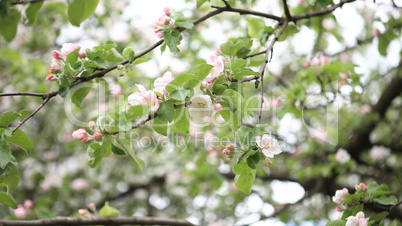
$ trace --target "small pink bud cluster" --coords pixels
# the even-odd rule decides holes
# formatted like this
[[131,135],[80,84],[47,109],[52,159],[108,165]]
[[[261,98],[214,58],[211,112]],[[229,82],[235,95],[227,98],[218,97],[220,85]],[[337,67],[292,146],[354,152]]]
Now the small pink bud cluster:
[[222,153],[230,158],[231,158],[232,154],[233,154],[234,146],[233,144],[228,144],[222,152]]
[[223,109],[222,105],[220,103],[216,103],[218,104],[215,104],[214,108],[217,112],[221,112]]
[[31,212],[31,208],[32,209],[34,204],[32,200],[26,200],[24,204],[19,204],[17,209],[14,210],[14,216],[18,219],[23,219],[27,217]]
[[361,184],[355,185],[355,190],[358,192],[366,192],[367,190],[367,188],[365,184],[363,183],[359,183]]
[[92,211],[95,214],[91,214],[91,212],[90,212],[86,209],[79,209],[78,212],[81,216],[85,218],[94,217],[98,215],[98,213],[96,209],[96,207],[94,203],[89,203],[88,205],[88,209]]
[[165,25],[169,25],[171,21],[171,18],[169,16],[171,15],[170,8],[166,7],[164,9],[164,15],[160,16],[157,20],[156,23],[158,25],[154,27],[154,31],[160,39],[161,38],[163,37],[163,32],[162,32],[164,24]]
[[88,127],[94,132],[93,136],[89,135],[86,131],[85,129],[81,128],[77,130],[72,133],[72,137],[77,140],[81,140],[84,143],[88,143],[93,140],[100,141],[102,140],[103,134],[99,131],[99,127],[97,127],[94,121],[90,121],[88,124]]
[[326,56],[323,56],[319,58],[314,58],[310,61],[304,62],[302,66],[304,67],[302,68],[306,68],[310,66],[313,67],[315,66],[328,64],[329,60],[330,59]]
[[[64,65],[64,58],[69,54],[74,51],[79,47],[77,44],[73,43],[64,43],[62,47],[61,51],[55,50],[54,49],[52,53],[53,57],[50,70],[51,73],[56,73],[60,70],[61,70]],[[82,59],[86,57],[86,53],[82,51],[78,51],[78,56],[81,60]],[[56,79],[55,76],[50,74],[46,78],[46,80],[51,81]]]
[[345,199],[344,200],[343,195],[348,194],[349,194],[348,189],[346,188],[341,189],[343,190],[338,190],[334,193],[336,194],[332,197],[333,202],[337,203],[338,204],[342,204]]

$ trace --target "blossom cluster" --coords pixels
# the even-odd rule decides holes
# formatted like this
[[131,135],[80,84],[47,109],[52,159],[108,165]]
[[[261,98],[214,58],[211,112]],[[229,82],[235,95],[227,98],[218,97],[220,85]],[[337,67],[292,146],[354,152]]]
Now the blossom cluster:
[[310,66],[312,67],[322,65],[328,64],[329,60],[330,59],[326,56],[323,56],[319,58],[314,58],[310,61],[304,62],[302,66],[305,68],[309,67]]
[[159,17],[156,22],[156,25],[158,25],[154,27],[154,31],[159,38],[162,38],[163,36],[163,31],[166,25],[169,25],[171,21],[170,14],[171,16],[170,8],[166,7],[164,9],[164,14]]
[[[53,57],[52,62],[50,66],[50,72],[54,74],[49,74],[46,78],[46,80],[51,81],[57,78],[53,75],[58,72],[64,67],[66,58],[69,54],[79,48],[78,44],[72,43],[64,43],[60,51],[54,49],[52,53]],[[78,57],[82,59],[86,57],[86,56],[85,52],[81,51],[78,52]]]
[[23,203],[25,204],[19,204],[17,209],[14,210],[14,216],[18,219],[23,219],[27,217],[31,212],[32,207],[33,209],[34,204],[32,200],[27,200]]
[[81,128],[73,132],[72,135],[73,139],[80,140],[84,143],[89,143],[94,140],[99,141],[103,140],[102,139],[103,133],[98,126],[97,127],[94,121],[90,121],[88,125],[91,130],[95,132],[93,133],[95,134],[91,135],[83,128]]
[[350,217],[346,218],[347,222],[346,222],[345,226],[367,226],[369,218],[365,218],[365,214],[361,211],[357,213],[356,216],[348,216]]

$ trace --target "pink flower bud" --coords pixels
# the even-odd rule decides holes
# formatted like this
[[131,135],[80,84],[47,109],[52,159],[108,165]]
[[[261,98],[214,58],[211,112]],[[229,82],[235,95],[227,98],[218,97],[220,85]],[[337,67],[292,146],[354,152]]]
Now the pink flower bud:
[[348,77],[346,74],[342,73],[340,73],[340,77],[344,80],[346,80]]
[[88,213],[89,212],[85,209],[79,209],[78,212],[80,215],[83,215]]
[[340,207],[336,207],[336,211],[342,211],[342,208]]
[[228,144],[227,146],[226,144],[226,149],[231,150],[235,149],[234,148],[234,145],[232,144]]
[[78,53],[78,57],[81,59],[85,58],[86,57],[86,53],[82,51],[79,51]]
[[52,68],[57,71],[58,70],[59,70],[63,67],[63,63],[59,60],[53,59],[51,64],[51,68]]
[[201,86],[201,87],[206,88],[208,86],[208,82],[207,81],[202,81]]
[[163,15],[159,17],[156,22],[157,25],[160,26],[169,24],[170,20],[170,18],[165,16],[166,15]]
[[24,207],[27,208],[31,208],[35,205],[34,204],[32,200],[26,200],[24,203]]
[[216,103],[214,107],[217,112],[221,112],[223,109],[222,105],[218,103],[217,104]]
[[61,52],[56,50],[53,50],[52,54],[54,58],[54,59],[59,60],[59,58],[63,57],[62,56]]
[[305,62],[302,64],[303,68],[307,68],[310,64],[309,62]]
[[313,66],[319,65],[321,62],[319,59],[315,58],[312,60],[311,59],[310,65]]
[[98,141],[102,140],[102,134],[100,133],[94,133],[94,138],[97,142]]
[[224,149],[222,153],[225,155],[227,155],[227,149]]
[[166,16],[170,16],[170,8],[166,7],[164,8],[164,12]]
[[343,188],[342,191],[343,194],[348,194],[349,193],[347,188]]
[[272,100],[272,105],[277,107],[281,104],[280,103],[279,97],[277,97]]
[[89,121],[88,125],[91,130],[94,130],[95,128],[95,122],[93,121]]
[[216,48],[216,54],[219,55],[221,54],[221,49],[220,48]]
[[266,162],[267,166],[271,166],[272,164],[273,163],[269,160],[267,161]]
[[323,56],[320,58],[320,62],[323,64],[327,64],[329,61],[328,57],[327,56]]
[[88,208],[93,209],[95,208],[95,204],[93,203],[89,203],[88,206]]
[[64,56],[66,56],[75,50],[79,47],[77,44],[73,43],[67,43],[63,44],[63,45],[61,49],[61,54]]
[[81,139],[82,143],[88,143],[88,137],[85,137]]
[[72,133],[72,137],[77,140],[82,140],[82,139],[87,137],[87,134],[85,129],[81,128],[77,130]]
[[54,73],[55,71],[54,67],[53,69],[52,67],[50,70],[51,73]]
[[119,76],[119,77],[123,77],[125,74],[123,71]]
[[18,204],[18,208],[14,210],[14,216],[19,219],[21,219],[26,218],[29,213],[25,208],[24,205],[20,204],[19,206]]
[[156,26],[154,26],[154,31],[156,34],[159,30],[160,32],[160,27]]
[[159,31],[156,33],[157,37],[162,38],[163,37],[163,33],[160,31]]
[[51,81],[54,79],[54,75],[51,75],[51,74],[47,76],[46,79],[46,80]]
[[376,37],[380,36],[381,34],[379,30],[378,29],[374,29],[373,32],[373,36]]

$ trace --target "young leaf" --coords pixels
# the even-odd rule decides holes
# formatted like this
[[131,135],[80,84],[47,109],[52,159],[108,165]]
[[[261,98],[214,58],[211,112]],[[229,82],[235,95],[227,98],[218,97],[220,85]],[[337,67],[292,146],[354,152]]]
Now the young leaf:
[[19,113],[12,111],[8,111],[0,114],[0,127],[6,127],[16,119],[20,116]]
[[333,220],[335,221],[331,221],[326,224],[326,226],[345,226],[346,222],[345,220]]
[[184,101],[186,98],[188,94],[190,94],[191,91],[186,89],[182,89],[184,90],[177,90],[170,95],[171,98],[178,101]]
[[15,158],[12,155],[11,159],[7,165],[4,172],[0,177],[0,184],[5,183],[7,186],[8,187],[8,191],[12,191],[16,189],[18,187],[19,181],[19,173],[18,164]]
[[209,64],[204,63],[196,66],[191,70],[191,74],[194,74],[198,80],[202,80],[206,78],[211,71],[213,67],[213,66]]
[[188,112],[188,108],[177,108],[179,109],[175,109],[173,125],[171,126],[171,130],[173,131],[182,133],[187,134],[189,133],[189,124],[190,126],[189,119],[190,117]]
[[180,74],[171,82],[166,86],[166,91],[170,93],[171,93],[179,87],[185,82],[191,79],[196,77],[192,74]]
[[265,25],[266,26],[264,21],[263,20],[258,18],[250,17],[251,18],[247,18],[248,26],[248,33],[251,38],[258,38],[259,32],[264,29]]
[[0,202],[14,209],[15,209],[17,208],[17,204],[15,200],[12,196],[11,194],[4,192],[0,192]]
[[396,197],[394,196],[386,197],[388,196],[381,196],[380,198],[376,198],[373,200],[379,204],[384,205],[395,205],[398,201]]
[[135,60],[134,59],[135,52],[133,48],[129,46],[125,47],[122,53],[124,59],[129,60],[129,63],[131,63]]
[[9,14],[5,16],[0,16],[0,33],[7,42],[9,42],[14,39],[15,36],[17,31],[18,24],[21,18],[20,12],[16,9],[15,8],[11,8],[9,11]]
[[106,201],[104,206],[101,209],[99,213],[100,216],[103,217],[114,217],[119,215],[119,211],[118,210],[114,208],[109,206],[108,202]]
[[112,143],[111,142],[112,148],[112,152],[117,155],[126,155],[124,151],[118,147],[116,146]]
[[233,170],[236,175],[234,180],[235,184],[239,189],[241,191],[247,195],[251,193],[252,186],[255,178],[256,173],[256,169],[252,169],[244,162],[240,162],[234,166]]
[[124,151],[130,154],[130,155],[140,167],[141,170],[144,171],[144,162],[136,155],[134,150],[131,146],[131,141],[129,139],[125,138],[119,139],[121,138],[117,138],[116,140],[117,142]]
[[179,53],[180,51],[177,47],[180,35],[180,32],[176,30],[166,30],[162,33],[164,33],[164,39],[167,45],[171,51],[171,52],[175,53]]
[[235,46],[233,42],[227,42],[225,43],[220,45],[221,52],[226,55],[231,56],[235,56],[236,54]]
[[383,211],[379,213],[374,215],[375,216],[372,216],[368,219],[371,221],[379,222],[380,221],[390,214],[388,211]]
[[145,55],[143,56],[142,56],[136,59],[131,63],[134,65],[135,65],[147,62],[151,60],[153,58],[149,57],[151,56]]
[[78,0],[68,0],[68,18],[71,24],[75,26],[79,27],[82,22],[91,16],[94,12],[98,4],[99,0],[84,0],[86,1]]
[[156,117],[155,119],[150,122],[153,129],[158,133],[164,136],[167,136],[167,123],[166,121],[164,122],[159,119],[159,117]]
[[86,97],[91,90],[92,88],[92,83],[86,83],[75,87],[70,90],[71,100],[79,109],[80,109],[82,100]]
[[13,135],[5,140],[8,142],[10,142],[20,147],[28,154],[29,154],[33,146],[33,144],[31,140],[28,135],[25,134],[22,130],[18,129],[12,134]]
[[103,155],[102,157],[101,145],[97,143],[93,143],[88,146],[87,151],[89,158],[87,162],[88,166],[92,168],[96,168],[100,163],[102,161]]
[[161,120],[159,121],[165,122],[169,121],[170,123],[174,118],[174,113],[175,109],[174,108],[174,104],[172,100],[168,100],[168,101],[161,103],[157,111],[158,117]]
[[194,25],[192,22],[184,20],[185,19],[179,19],[175,21],[175,25],[179,27],[182,27],[187,29],[191,29],[195,26]]
[[1,139],[0,140],[0,167],[1,169],[5,169],[6,166],[9,162],[11,158],[11,151],[5,140]]
[[38,12],[43,4],[44,2],[42,1],[38,1],[40,2],[34,2],[29,4],[25,7],[24,8],[24,16],[23,14],[24,19],[24,23],[29,26],[34,24],[35,23]]

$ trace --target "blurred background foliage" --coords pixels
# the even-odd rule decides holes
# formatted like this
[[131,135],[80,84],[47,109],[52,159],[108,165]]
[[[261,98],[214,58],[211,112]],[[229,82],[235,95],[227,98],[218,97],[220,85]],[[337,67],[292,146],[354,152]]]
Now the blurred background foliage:
[[[21,128],[32,138],[35,147],[29,156],[15,146],[12,151],[19,163],[20,183],[13,195],[19,204],[29,199],[35,201],[30,219],[69,215],[78,216],[77,210],[93,202],[100,208],[106,200],[120,211],[120,215],[151,216],[182,218],[201,225],[237,224],[250,224],[256,222],[296,223],[309,222],[317,226],[339,216],[330,198],[336,190],[343,187],[352,188],[357,183],[374,181],[387,184],[395,197],[402,198],[401,129],[400,117],[402,101],[401,96],[401,6],[389,1],[358,1],[345,5],[335,13],[296,22],[296,32],[287,36],[285,41],[276,44],[264,81],[267,103],[264,107],[263,122],[268,124],[266,130],[275,134],[286,143],[285,153],[274,158],[271,168],[260,162],[251,195],[247,196],[237,190],[233,183],[234,174],[230,171],[230,161],[220,153],[226,143],[216,145],[207,140],[213,136],[234,139],[229,127],[215,127],[211,125],[192,130],[190,134],[167,138],[157,134],[148,125],[132,131],[133,143],[138,156],[145,161],[146,171],[141,173],[130,158],[114,155],[103,160],[99,167],[92,169],[87,166],[86,144],[72,140],[71,133],[82,126],[74,125],[66,115],[66,106],[62,97],[55,98]],[[131,13],[130,8],[142,2],[122,0],[115,1],[103,0],[94,14],[78,28],[73,28],[68,21],[66,1],[45,1],[39,12],[35,23],[29,26],[20,22],[15,38],[10,43],[0,38],[0,92],[49,92],[57,89],[56,85],[44,80],[49,70],[53,49],[60,49],[64,42],[78,43],[85,49],[109,40],[114,41],[121,52],[128,45],[139,51],[145,49],[157,40],[152,33],[152,26],[143,27],[141,18]],[[109,73],[97,83],[79,108],[71,106],[72,115],[85,124],[103,114],[109,104],[119,98],[125,98],[136,90],[134,84],[142,84],[149,89],[155,78],[169,70],[176,75],[190,70],[192,66],[204,62],[220,44],[234,38],[253,36],[247,18],[256,18],[233,13],[222,13],[183,33],[184,38],[179,46],[181,53],[173,55],[167,51],[162,56],[159,48],[148,54],[154,59],[141,66],[135,67],[123,77],[119,77],[120,71],[116,70]],[[35,109],[41,100],[35,97],[0,97],[0,112],[11,110]],[[264,4],[256,0],[232,1],[238,7],[282,15],[280,1]],[[289,1],[292,15],[304,13],[323,8],[333,4],[332,0],[321,1],[307,0],[303,1]],[[195,19],[211,10],[210,6],[220,2],[212,1],[197,9],[195,1],[186,0],[185,16]],[[340,147],[348,150],[353,159],[346,164],[339,164],[334,155]],[[378,146],[385,146],[391,153],[379,161],[374,159],[369,150]],[[250,97],[259,94],[252,82],[241,86]],[[0,204],[0,217],[14,219],[11,209]],[[303,63],[310,62],[328,56],[328,63],[303,67]],[[265,46],[255,37],[252,54],[264,50]],[[123,89],[122,96],[115,97],[110,89],[117,84]],[[402,211],[399,207],[389,218],[401,218]],[[254,125],[255,119],[243,119],[243,125]],[[273,98],[279,98],[280,104],[275,108],[272,102]],[[273,21],[264,19],[265,26],[274,26]],[[182,139],[190,141],[187,146],[179,146]],[[353,33],[344,23],[355,24]],[[249,106],[258,106],[259,100],[255,99]],[[320,131],[328,132],[326,137],[320,137]],[[22,12],[24,6],[18,5],[14,7]],[[168,1],[163,6],[174,8]],[[285,199],[286,195],[293,196],[293,200]],[[305,124],[315,129],[312,133]],[[392,91],[394,96],[385,96]]]

